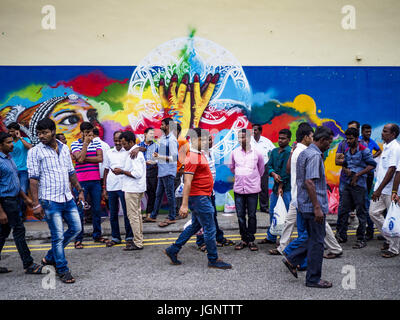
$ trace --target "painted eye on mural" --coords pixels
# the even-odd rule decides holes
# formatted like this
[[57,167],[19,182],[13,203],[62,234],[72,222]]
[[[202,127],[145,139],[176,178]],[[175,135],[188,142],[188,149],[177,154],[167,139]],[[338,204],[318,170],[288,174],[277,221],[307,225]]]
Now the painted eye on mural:
[[79,122],[80,121],[80,117],[77,115],[72,115],[65,117],[61,120],[59,124],[64,125],[73,125]]

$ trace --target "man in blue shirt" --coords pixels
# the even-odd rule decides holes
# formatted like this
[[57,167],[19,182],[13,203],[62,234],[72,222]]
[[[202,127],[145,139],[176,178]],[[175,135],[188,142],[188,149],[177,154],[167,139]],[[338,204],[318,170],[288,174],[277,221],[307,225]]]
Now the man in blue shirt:
[[154,221],[158,215],[164,193],[166,193],[168,201],[169,213],[168,218],[159,224],[160,227],[165,227],[176,222],[175,215],[176,217],[176,207],[174,183],[177,170],[178,146],[178,141],[173,131],[176,129],[176,125],[172,118],[166,118],[162,120],[160,129],[162,130],[164,134],[159,141],[159,151],[152,154],[158,165],[158,183],[156,193],[155,205],[150,217]]
[[323,257],[324,251],[325,223],[325,217],[329,210],[328,206],[327,189],[323,157],[323,153],[328,150],[333,139],[333,133],[331,129],[327,127],[322,126],[317,128],[314,134],[314,142],[306,149],[300,153],[296,165],[296,184],[298,189],[297,198],[298,209],[305,223],[308,237],[298,248],[294,250],[288,256],[283,258],[283,262],[292,274],[297,278],[297,266],[301,264],[307,256],[307,263],[306,286],[320,288],[328,288],[332,287],[332,283],[321,279]]
[[[4,245],[6,240],[12,229],[14,241],[22,261],[26,274],[41,274],[43,267],[35,264],[28,248],[25,237],[25,228],[19,214],[19,196],[23,199],[28,206],[32,206],[32,202],[22,190],[18,179],[17,168],[15,163],[10,155],[14,148],[12,135],[0,131],[0,253]],[[0,273],[7,273],[11,271],[1,266]]]
[[[20,126],[17,122],[12,122],[7,126],[8,132],[12,137],[14,146],[13,151],[10,153],[17,167],[18,171],[18,176],[22,190],[26,195],[29,188],[29,182],[27,164],[27,156],[28,150],[33,147],[30,140],[26,138],[21,137]],[[26,207],[23,201],[20,201],[21,210],[19,215],[25,219],[26,217]]]
[[376,167],[376,163],[373,159],[369,149],[358,141],[358,131],[354,128],[350,128],[345,131],[346,137],[346,141],[348,146],[344,151],[344,158],[342,161],[343,170],[344,174],[343,179],[343,189],[340,198],[340,203],[338,211],[337,230],[336,237],[339,242],[343,243],[347,241],[348,214],[355,206],[359,223],[357,231],[357,241],[353,248],[358,249],[366,246],[365,232],[367,220],[367,209],[365,203],[365,196],[367,188],[367,174]]

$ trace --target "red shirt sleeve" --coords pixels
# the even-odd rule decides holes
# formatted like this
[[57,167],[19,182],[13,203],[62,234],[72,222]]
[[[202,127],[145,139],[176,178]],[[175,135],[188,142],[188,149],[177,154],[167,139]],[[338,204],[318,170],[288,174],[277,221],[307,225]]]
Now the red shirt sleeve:
[[185,159],[185,163],[184,172],[187,173],[194,174],[196,171],[198,165],[198,161],[193,161],[194,155],[191,151],[188,156]]

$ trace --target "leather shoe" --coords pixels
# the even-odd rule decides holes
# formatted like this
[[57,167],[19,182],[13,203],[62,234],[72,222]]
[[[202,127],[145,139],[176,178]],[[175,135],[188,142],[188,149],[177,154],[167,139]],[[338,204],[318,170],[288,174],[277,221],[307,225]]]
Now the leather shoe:
[[308,287],[321,288],[328,288],[332,287],[332,283],[328,281],[324,280],[321,279],[318,283],[306,283],[307,288]]

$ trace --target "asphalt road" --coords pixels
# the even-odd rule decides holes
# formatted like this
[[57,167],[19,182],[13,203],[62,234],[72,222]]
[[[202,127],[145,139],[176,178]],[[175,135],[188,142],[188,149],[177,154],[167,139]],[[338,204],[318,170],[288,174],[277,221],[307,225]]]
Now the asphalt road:
[[[370,241],[367,247],[360,250],[351,249],[351,245],[355,240],[355,236],[349,236],[349,242],[343,245],[344,253],[341,258],[330,260],[324,259],[323,270],[323,278],[333,282],[333,288],[325,289],[305,288],[305,273],[301,272],[298,279],[294,278],[283,265],[281,256],[270,256],[267,252],[273,245],[259,245],[260,251],[251,253],[248,249],[236,251],[231,247],[219,248],[219,257],[233,265],[231,270],[208,269],[206,254],[198,251],[194,241],[185,245],[178,258],[184,263],[179,266],[172,265],[162,251],[180,234],[173,233],[169,234],[146,235],[144,250],[126,252],[122,250],[123,246],[108,248],[92,242],[88,239],[84,250],[67,249],[66,254],[72,273],[76,279],[76,284],[64,284],[58,279],[52,284],[52,274],[42,275],[25,275],[13,242],[8,242],[3,250],[0,266],[6,266],[14,272],[0,275],[0,300],[47,299],[84,299],[183,300],[196,300],[200,299],[215,300],[259,300],[272,299],[276,300],[295,299],[306,300],[335,299],[400,299],[400,256],[388,259],[382,258],[379,251],[382,241],[374,240]],[[29,245],[35,261],[39,262],[49,247],[49,242],[31,241]],[[238,234],[225,234],[234,240],[238,240]],[[256,238],[261,239],[263,235],[261,229]]]

